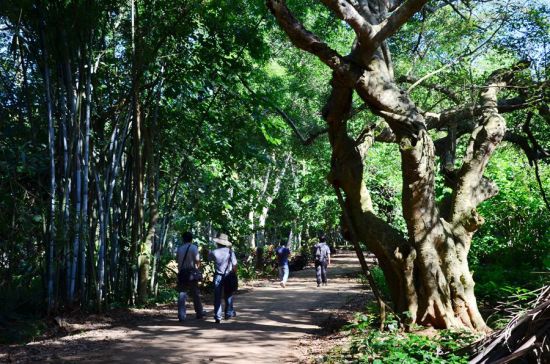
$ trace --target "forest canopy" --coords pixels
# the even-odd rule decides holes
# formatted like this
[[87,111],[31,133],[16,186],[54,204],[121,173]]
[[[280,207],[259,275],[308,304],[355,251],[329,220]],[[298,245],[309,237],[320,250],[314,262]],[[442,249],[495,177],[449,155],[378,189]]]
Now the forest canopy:
[[549,95],[550,8],[546,1],[507,0],[503,1],[341,1],[111,0],[1,1],[0,6],[0,287],[0,323],[17,314],[43,315],[76,307],[94,311],[120,305],[144,304],[170,293],[169,266],[182,232],[191,229],[206,248],[217,231],[229,232],[240,256],[249,257],[256,249],[285,240],[296,250],[305,249],[321,231],[336,245],[356,240],[361,250],[376,255],[394,311],[407,312],[410,322],[442,328],[461,327],[484,330],[488,322],[477,307],[519,291],[542,286],[550,268],[550,166],[550,122]]

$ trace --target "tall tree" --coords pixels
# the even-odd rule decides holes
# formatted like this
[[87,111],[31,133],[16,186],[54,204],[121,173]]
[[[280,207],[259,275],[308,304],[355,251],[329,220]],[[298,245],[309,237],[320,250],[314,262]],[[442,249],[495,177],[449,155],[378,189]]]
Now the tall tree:
[[[353,30],[355,39],[348,54],[344,56],[304,26],[282,0],[267,0],[267,6],[294,46],[314,55],[332,71],[331,91],[322,113],[327,125],[332,154],[329,181],[336,188],[345,191],[345,206],[358,238],[376,255],[389,285],[397,312],[407,312],[410,322],[442,328],[461,327],[485,330],[486,326],[477,306],[472,275],[469,269],[467,258],[473,236],[484,221],[477,211],[477,206],[497,193],[497,186],[483,176],[490,157],[506,135],[506,121],[501,114],[527,106],[526,99],[519,96],[512,100],[498,98],[499,91],[518,82],[514,76],[529,65],[520,63],[510,69],[500,69],[489,76],[474,104],[460,106],[435,112],[427,112],[419,108],[408,93],[401,89],[396,81],[388,40],[415,16],[428,1],[424,0],[395,1],[375,0],[322,0],[323,5]],[[402,207],[407,229],[406,236],[375,214],[370,194],[364,182],[364,167],[369,147],[376,141],[395,143],[399,146],[403,184]],[[349,119],[353,113],[352,102],[355,93],[372,113],[382,118],[384,122],[377,127],[367,124],[357,138],[349,130]],[[440,202],[436,198],[436,176],[439,171],[445,177],[452,194]],[[456,142],[464,134],[471,135],[461,163],[455,170]],[[451,161],[440,169],[436,168],[437,156]],[[447,1],[425,10],[433,12],[445,6]],[[444,130],[447,135],[441,139],[431,130]]]

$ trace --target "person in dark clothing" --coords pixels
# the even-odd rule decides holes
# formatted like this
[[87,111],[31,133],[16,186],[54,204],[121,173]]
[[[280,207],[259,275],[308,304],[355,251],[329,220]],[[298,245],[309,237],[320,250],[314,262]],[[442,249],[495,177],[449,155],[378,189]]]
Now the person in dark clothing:
[[330,264],[330,259],[331,255],[330,251],[330,247],[327,245],[325,236],[323,234],[319,239],[319,243],[315,245],[313,250],[314,254],[315,264],[316,273],[317,287],[320,287],[321,283],[326,286],[327,284],[327,269]]
[[[186,316],[186,301],[188,293],[192,296],[195,311],[197,319],[201,319],[205,316],[199,293],[198,280],[190,280],[192,281],[178,282],[178,288],[179,292],[178,301],[178,317],[180,322],[185,320]],[[200,259],[198,247],[192,243],[193,236],[191,232],[185,232],[182,236],[183,244],[178,247],[176,259],[178,264],[178,272],[180,272],[184,269],[200,269]]]
[[276,250],[279,272],[279,278],[281,287],[286,288],[286,283],[288,279],[289,273],[289,257],[291,253],[290,249],[286,245],[284,241],[281,241],[280,246]]

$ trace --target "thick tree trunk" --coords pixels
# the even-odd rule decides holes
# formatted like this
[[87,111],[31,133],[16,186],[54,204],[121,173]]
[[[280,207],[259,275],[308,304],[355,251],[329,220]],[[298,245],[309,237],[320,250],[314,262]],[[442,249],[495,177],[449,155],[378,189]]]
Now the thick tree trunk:
[[[323,1],[327,8],[344,21],[355,31],[357,37],[350,54],[344,57],[308,30],[296,19],[283,0],[267,0],[267,5],[295,46],[313,54],[333,70],[332,89],[331,95],[323,111],[323,116],[327,123],[332,152],[331,170],[328,179],[335,187],[343,189],[346,195],[345,208],[356,237],[375,254],[384,273],[397,312],[407,312],[411,322],[442,328],[463,327],[485,331],[486,326],[478,310],[473,290],[474,285],[467,261],[467,256],[473,234],[484,221],[475,210],[478,204],[496,194],[497,188],[482,176],[494,148],[501,142],[505,130],[504,121],[498,114],[497,93],[512,73],[498,72],[491,76],[490,82],[481,95],[482,119],[475,128],[461,168],[455,175],[454,194],[449,209],[440,209],[435,200],[435,147],[427,128],[440,127],[457,115],[475,116],[473,112],[462,114],[456,111],[430,116],[434,120],[429,125],[407,94],[399,89],[394,80],[391,58],[385,39],[395,33],[426,1],[422,0],[410,0],[406,2],[373,2],[360,0],[356,2]],[[369,193],[363,182],[364,162],[368,149],[375,139],[399,144],[403,184],[402,206],[408,233],[406,237],[375,215]],[[369,124],[355,141],[347,132],[347,120],[350,114],[352,94],[355,90],[372,112],[383,118],[389,127],[375,137]],[[456,138],[456,133],[449,132],[449,138]]]
[[[341,186],[346,193],[349,212],[359,236],[375,254],[390,286],[394,303],[398,312],[410,312],[407,316],[414,322],[439,328],[466,327],[483,330],[485,325],[479,314],[473,293],[473,282],[467,264],[465,250],[455,240],[454,231],[440,216],[435,202],[434,181],[435,172],[433,143],[426,130],[420,127],[415,140],[407,136],[400,137],[400,147],[403,176],[403,210],[408,229],[408,241],[401,238],[399,234],[373,214],[370,197],[362,181],[364,149],[355,148],[355,142],[336,126],[330,128],[334,153],[332,175],[334,183]],[[410,102],[402,102],[400,93],[394,85],[395,92],[388,84],[389,76],[382,74],[384,69],[380,64],[371,66],[379,73],[373,77],[367,76],[366,86],[360,93],[365,100],[374,97],[394,103],[393,108],[401,109],[411,119],[409,123],[413,125],[423,121]],[[372,90],[384,90],[385,96],[373,95]],[[326,116],[330,126],[335,124],[329,112]],[[329,104],[327,110],[334,110],[338,106]],[[335,112],[341,115],[348,113]],[[395,121],[389,120],[390,125]]]

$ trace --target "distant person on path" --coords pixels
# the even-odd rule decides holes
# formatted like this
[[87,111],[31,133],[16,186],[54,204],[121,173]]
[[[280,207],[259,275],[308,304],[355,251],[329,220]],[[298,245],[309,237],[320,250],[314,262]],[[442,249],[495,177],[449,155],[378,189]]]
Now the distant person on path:
[[179,292],[178,303],[178,317],[180,322],[186,319],[186,305],[187,293],[189,292],[193,298],[194,309],[198,320],[204,318],[205,313],[201,302],[198,284],[199,280],[182,279],[181,274],[183,270],[190,272],[198,271],[200,267],[200,257],[197,245],[192,243],[193,236],[191,232],[185,232],[182,236],[183,244],[178,248],[176,257],[178,265],[178,288]]
[[276,254],[278,262],[279,276],[280,283],[281,287],[286,288],[286,283],[288,279],[289,273],[289,261],[288,259],[291,253],[290,249],[286,245],[285,241],[281,241],[279,246],[276,250]]
[[327,245],[325,236],[321,235],[319,239],[319,243],[314,245],[314,250],[313,248],[315,262],[316,276],[317,283],[317,287],[320,287],[321,283],[326,286],[327,284],[327,269],[330,264],[330,247]]
[[220,323],[222,318],[221,298],[223,292],[225,300],[224,318],[229,319],[236,316],[236,313],[233,307],[233,295],[234,291],[227,279],[230,275],[232,271],[235,275],[237,271],[237,260],[235,254],[231,248],[232,244],[229,241],[227,235],[222,233],[218,237],[213,239],[217,245],[217,249],[213,250],[209,253],[209,259],[214,262],[215,266],[214,285],[214,318],[216,323]]

